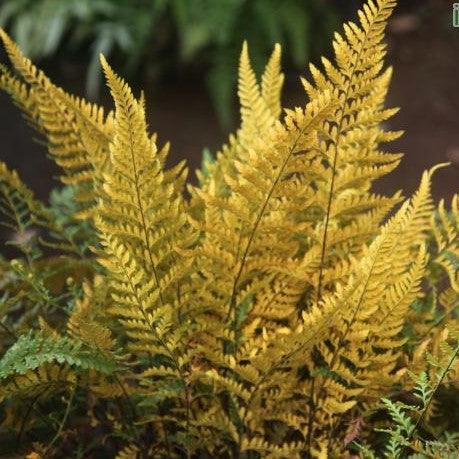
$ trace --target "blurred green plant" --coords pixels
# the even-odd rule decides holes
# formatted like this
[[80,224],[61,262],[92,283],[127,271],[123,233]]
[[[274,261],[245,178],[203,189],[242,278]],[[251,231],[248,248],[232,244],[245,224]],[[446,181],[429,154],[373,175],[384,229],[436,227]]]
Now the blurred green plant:
[[337,14],[330,1],[323,0],[185,0],[5,0],[0,7],[0,26],[6,28],[29,57],[36,60],[53,56],[60,50],[68,59],[69,53],[86,49],[90,50],[91,56],[86,79],[86,93],[91,99],[97,96],[101,79],[98,57],[101,52],[107,56],[119,53],[120,59],[125,61],[125,73],[131,74],[141,67],[154,67],[156,74],[170,71],[179,64],[190,65],[197,61],[200,69],[207,64],[208,71],[207,84],[216,110],[223,125],[228,126],[232,118],[232,99],[236,82],[233,70],[243,40],[248,39],[255,68],[260,69],[275,42],[282,43],[289,52],[286,57],[292,67],[301,68],[314,56],[322,52],[329,42],[329,36],[337,22]]
[[224,124],[229,124],[231,114],[230,108],[236,83],[235,74],[229,70],[234,68],[242,42],[246,39],[250,45],[252,61],[256,70],[260,71],[274,43],[281,43],[287,51],[286,57],[291,67],[298,68],[304,67],[311,57],[320,54],[328,45],[330,35],[337,23],[337,14],[330,2],[319,0],[301,0],[170,0],[174,7],[174,19],[180,39],[180,57],[183,62],[191,62],[203,53],[210,65],[208,76],[208,86],[215,105]]
[[145,52],[145,47],[149,43],[152,29],[155,19],[159,18],[167,1],[162,0],[6,0],[0,8],[0,26],[8,28],[28,56],[37,60],[55,55],[59,51],[63,51],[64,55],[80,50],[89,44],[91,56],[86,79],[86,91],[88,96],[94,98],[98,94],[101,78],[98,58],[100,53],[109,54],[120,51],[126,61],[126,70],[132,71],[137,68]]

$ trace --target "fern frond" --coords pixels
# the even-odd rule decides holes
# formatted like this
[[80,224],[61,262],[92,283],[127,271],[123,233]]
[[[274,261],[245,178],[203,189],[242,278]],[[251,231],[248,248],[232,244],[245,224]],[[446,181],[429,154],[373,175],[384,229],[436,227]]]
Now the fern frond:
[[61,392],[75,387],[77,380],[74,372],[70,369],[68,365],[60,365],[56,363],[45,363],[34,370],[30,370],[20,374],[12,373],[9,378],[2,379],[2,385],[0,389],[0,401],[6,400],[11,398],[26,399],[37,398],[45,400],[51,396]]
[[104,323],[102,319],[106,319],[106,311],[100,310],[105,306],[104,302],[108,293],[108,286],[104,285],[104,278],[100,276],[95,277],[93,285],[86,283],[83,284],[84,295],[82,299],[77,300],[71,315],[67,323],[68,334],[74,338],[78,339],[91,348],[100,350],[103,352],[110,352],[114,350],[115,342],[109,329]]
[[[328,245],[328,236],[335,220],[340,221],[348,206],[353,202],[340,201],[340,196],[350,189],[359,194],[366,200],[372,197],[366,190],[372,181],[390,171],[398,162],[396,154],[391,156],[392,163],[388,160],[387,165],[377,166],[372,170],[359,168],[364,165],[366,155],[373,156],[378,149],[378,144],[395,138],[400,134],[393,132],[384,132],[378,124],[394,114],[394,110],[384,110],[382,106],[391,74],[390,70],[381,73],[386,46],[382,44],[385,26],[396,2],[392,0],[380,0],[367,4],[359,11],[360,27],[351,22],[344,26],[345,37],[336,33],[333,44],[335,53],[336,67],[327,59],[323,59],[324,73],[311,66],[314,85],[303,79],[303,85],[312,99],[325,90],[329,90],[336,102],[336,109],[322,125],[320,131],[323,137],[318,150],[319,154],[327,164],[328,171],[325,180],[319,182],[318,196],[326,205],[322,223],[321,260],[319,278],[315,290],[318,299],[322,294],[324,275],[329,266],[330,251]],[[352,185],[352,180],[348,181],[353,174],[356,178],[360,175],[367,186],[359,187],[362,192]],[[398,197],[394,195],[392,204],[397,203]],[[371,208],[376,208],[378,204],[376,200]],[[341,210],[337,214],[336,208]]]
[[[12,64],[24,80],[26,84],[20,84],[17,79],[12,79],[4,74],[2,87],[11,93],[13,97],[33,121],[47,136],[50,154],[65,171],[64,183],[80,185],[83,189],[92,190],[96,176],[95,169],[103,169],[108,155],[108,143],[111,136],[111,127],[110,116],[106,119],[102,108],[67,94],[61,89],[57,87],[23,55],[17,46],[4,31],[0,29],[0,35]],[[89,191],[87,198],[82,198],[86,207],[94,201],[95,196],[93,191]]]
[[[179,188],[182,175],[182,166],[167,172],[162,171],[167,150],[157,151],[155,136],[148,136],[143,105],[133,97],[131,90],[113,71],[102,56],[101,61],[115,102],[114,137],[110,145],[110,164],[103,176],[103,187],[99,207],[99,214],[95,221],[100,234],[104,254],[100,258],[101,265],[105,268],[110,285],[111,295],[114,304],[108,311],[118,319],[129,340],[129,347],[140,362],[148,362],[139,378],[147,393],[156,392],[168,408],[162,413],[153,416],[162,423],[180,416],[182,412],[188,409],[189,400],[184,397],[187,387],[188,369],[191,357],[187,345],[190,333],[189,302],[190,278],[193,268],[193,252],[189,250],[196,237],[188,222],[184,202]],[[167,385],[176,384],[178,389],[172,392],[168,391]]]
[[16,171],[10,171],[4,163],[0,162],[0,211],[6,217],[7,221],[2,221],[2,225],[15,232],[21,234],[28,230],[34,223],[34,220],[43,216],[44,210],[44,206],[34,198],[33,192],[21,181]]
[[281,48],[279,44],[276,44],[261,79],[261,94],[272,114],[273,118],[278,119],[281,112],[281,102],[280,97],[282,88],[284,81],[284,76],[281,71]]
[[[346,389],[339,389],[329,377],[317,378],[311,385],[312,406],[315,410],[309,427],[311,438],[322,435],[327,431],[326,425],[333,425],[332,417],[336,417],[340,422],[341,416],[336,414],[339,410],[328,410],[324,408],[334,399],[346,412],[354,405],[345,403],[352,400],[352,388],[357,388],[359,400],[376,401],[394,383],[396,363],[404,341],[400,335],[407,313],[411,304],[421,292],[421,281],[425,272],[427,260],[425,247],[416,245],[428,229],[428,225],[433,207],[430,191],[430,180],[434,169],[424,174],[418,191],[411,200],[406,202],[393,218],[384,226],[380,234],[364,252],[364,256],[352,270],[354,274],[348,282],[356,286],[352,294],[343,305],[347,311],[346,315],[341,316],[343,321],[332,333],[328,343],[321,343],[316,349],[321,357],[318,361],[317,353],[311,355],[309,362],[324,362],[327,368],[341,378],[346,384]],[[417,251],[415,262],[410,261]],[[384,288],[381,281],[384,277]],[[366,333],[354,334],[358,331]],[[319,387],[320,391],[316,391],[315,387]],[[319,413],[323,408],[325,413]]]
[[[281,235],[286,233],[281,230],[288,226],[291,233],[293,227],[289,213],[289,205],[288,200],[293,198],[285,178],[287,164],[297,160],[296,153],[315,141],[314,129],[330,109],[328,96],[325,95],[307,106],[304,112],[299,110],[289,115],[284,126],[278,125],[271,132],[275,148],[267,149],[260,139],[256,148],[252,147],[248,161],[235,162],[239,177],[237,183],[230,175],[224,177],[233,193],[227,198],[218,198],[197,190],[207,207],[206,219],[218,219],[206,222],[206,239],[202,242],[201,255],[213,261],[216,253],[220,252],[218,258],[232,260],[232,272],[226,280],[210,281],[212,285],[229,286],[230,294],[224,307],[227,317],[232,316],[236,304],[242,299],[237,297],[253,280],[256,271],[249,269],[251,257],[262,255],[270,246],[270,256],[286,260],[296,254],[296,243],[284,239]],[[220,237],[222,223],[232,227],[231,233],[227,229],[225,240]],[[206,276],[214,277],[213,268],[206,268],[203,259],[202,264]],[[222,216],[219,209],[225,209]]]
[[83,346],[82,343],[65,337],[49,336],[31,333],[20,336],[16,343],[7,351],[0,361],[0,379],[5,380],[16,375],[22,375],[47,363],[53,363],[66,364],[83,370],[94,369],[106,374],[110,374],[117,370],[117,364],[112,358],[108,358],[99,352],[95,352]]
[[40,132],[44,134],[44,133],[40,124],[40,117],[36,101],[33,92],[29,85],[23,82],[11,73],[8,68],[0,64],[0,89],[4,90],[8,94],[9,94],[15,104],[23,111],[31,125]]
[[[284,77],[280,69],[281,50],[279,45],[275,46],[262,77],[260,86],[250,62],[248,44],[244,42],[240,57],[238,91],[241,108],[241,125],[236,134],[230,136],[228,144],[223,146],[221,151],[217,153],[215,161],[209,165],[209,171],[205,178],[200,171],[196,172],[202,183],[202,188],[216,196],[221,196],[227,193],[227,186],[224,175],[235,177],[237,171],[234,166],[234,161],[245,156],[253,140],[264,136],[272,127],[275,121],[280,117],[281,93]],[[191,188],[195,201],[193,207],[203,206],[199,196],[194,193],[194,188]]]
[[[115,126],[115,137],[110,146],[111,170],[104,175],[104,197],[100,205],[101,217],[98,221],[98,227],[102,233],[115,236],[127,246],[136,259],[141,260],[146,274],[151,274],[155,281],[159,301],[163,305],[177,301],[177,285],[186,276],[190,262],[179,255],[177,250],[184,249],[193,241],[193,235],[187,228],[182,198],[175,194],[174,186],[166,181],[161,168],[161,161],[156,154],[157,150],[154,141],[147,136],[144,110],[133,97],[129,88],[113,72],[103,59],[104,69],[116,103]],[[179,271],[171,266],[177,259],[181,259]]]

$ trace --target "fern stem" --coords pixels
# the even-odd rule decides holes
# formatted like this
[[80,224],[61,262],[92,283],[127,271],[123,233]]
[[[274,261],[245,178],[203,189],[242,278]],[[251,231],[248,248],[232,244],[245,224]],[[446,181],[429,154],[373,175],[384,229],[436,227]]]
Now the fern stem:
[[[187,390],[188,386],[187,379],[175,356],[173,352],[169,347],[165,341],[159,336],[144,310],[142,301],[139,296],[137,289],[133,283],[131,278],[127,271],[123,268],[125,275],[128,280],[135,297],[140,310],[144,319],[148,325],[153,334],[161,345],[166,351],[168,355],[171,359],[173,363],[175,368],[179,374],[183,384]],[[190,399],[187,393],[185,395],[185,404],[187,415],[187,433],[189,432],[190,422]],[[166,433],[166,439],[167,437],[167,429],[163,426],[164,430]],[[168,450],[170,449],[168,444]]]
[[44,389],[43,391],[39,392],[32,400],[27,410],[23,419],[22,420],[20,428],[17,437],[17,443],[20,447],[22,438],[28,418],[29,418],[30,414],[34,408],[35,403],[37,403],[37,401],[40,397],[45,391]]
[[121,390],[123,394],[123,396],[131,412],[131,416],[133,423],[133,431],[136,438],[138,439],[138,435],[137,430],[135,427],[134,423],[137,418],[137,411],[135,406],[132,402],[131,398],[128,393],[124,385],[116,374],[114,372],[113,376],[116,383],[117,383]]
[[321,254],[320,263],[318,285],[317,289],[316,302],[318,303],[321,297],[321,292],[323,280],[324,268],[325,257],[327,241],[328,229],[330,215],[331,211],[332,199],[334,191],[334,185],[336,173],[337,155],[337,150],[335,153],[332,168],[332,174],[327,205],[326,215],[324,227],[324,231],[321,250]]
[[[319,275],[317,291],[316,302],[318,303],[320,299],[323,281],[325,259],[329,225],[336,175],[337,171],[338,151],[336,147],[335,150],[332,165],[332,173],[327,203],[327,207],[324,227],[324,231],[321,250],[321,256],[319,268]],[[364,41],[357,55],[350,75],[347,84],[343,101],[343,107],[340,111],[340,116],[337,129],[336,138],[330,142],[337,146],[343,132],[343,124],[345,116],[345,110],[353,80],[356,70],[357,65],[359,62],[364,47],[365,41]]]
[[[373,26],[378,20],[379,15],[383,10],[378,2],[378,13],[374,16],[372,24],[368,26],[368,31],[360,44],[360,49],[356,55],[350,74],[349,72],[346,88],[344,92],[343,107],[340,111],[340,116],[336,133],[336,138],[330,142],[337,146],[338,144],[343,132],[343,124],[345,117],[345,109],[349,96],[349,92],[352,86],[353,79],[357,71],[357,66],[360,62],[361,56],[367,43],[367,39],[370,34]],[[338,153],[338,149],[335,149],[332,168],[332,174],[329,192],[322,245],[320,267],[317,294],[317,303],[320,298],[323,280],[323,272],[325,259],[329,222],[333,195],[334,191]]]
[[[186,430],[188,434],[190,431],[190,425],[191,405],[191,394],[190,389],[187,385],[185,394],[186,400]],[[191,454],[189,448],[186,448],[186,453],[187,459],[191,459]]]
[[255,235],[263,217],[269,202],[275,190],[277,185],[281,179],[284,171],[301,137],[308,128],[312,125],[315,120],[315,116],[308,124],[301,129],[290,148],[286,157],[283,162],[275,179],[269,190],[267,195],[254,222],[248,241],[241,259],[240,266],[234,280],[229,305],[226,321],[228,321],[235,307],[236,293],[239,281],[248,258],[249,251],[253,242]]
[[160,299],[162,305],[165,304],[162,291],[160,287],[159,277],[157,272],[156,267],[153,261],[152,250],[150,243],[150,240],[143,206],[141,200],[139,184],[139,180],[136,161],[135,162],[134,147],[134,140],[132,137],[132,131],[130,128],[129,133],[130,149],[131,159],[133,167],[135,184],[135,190],[138,208],[140,213],[142,224],[142,229],[144,233],[145,239],[145,243],[151,267],[155,280],[157,286]]
[[267,206],[276,186],[280,179],[283,171],[285,168],[293,150],[296,145],[296,141],[290,152],[288,156],[284,161],[280,169],[280,171],[273,184],[256,218],[245,249],[241,261],[240,266],[233,283],[232,291],[230,299],[230,304],[227,316],[227,322],[230,317],[235,306],[236,293],[237,287],[248,257],[248,253],[255,236],[257,230],[265,211]]
[[[47,416],[42,412],[42,409],[38,401],[42,394],[46,392],[46,387],[34,397],[31,402],[22,421],[20,429],[17,438],[17,442],[20,446],[23,433],[28,419],[32,410],[35,410],[40,418],[50,429],[54,430],[53,425],[49,423]],[[38,407],[34,406],[37,405]]]
[[65,412],[61,422],[59,426],[58,430],[53,438],[47,447],[44,454],[43,455],[45,456],[47,452],[51,449],[54,444],[59,438],[61,435],[68,418],[76,391],[76,387],[73,387],[69,400],[67,404]]
[[[336,175],[337,173],[338,149],[336,147],[338,144],[343,132],[343,125],[345,117],[345,110],[353,80],[356,73],[357,66],[359,62],[366,43],[366,39],[361,42],[361,45],[359,51],[355,56],[355,60],[352,66],[352,70],[349,76],[344,94],[343,103],[343,107],[340,111],[340,115],[335,139],[331,141],[335,146],[334,155],[332,165],[332,173],[327,203],[327,207],[324,226],[324,230],[321,251],[321,255],[319,269],[319,275],[316,298],[316,302],[319,303],[321,297],[323,284],[324,268],[327,245],[328,229],[330,220],[331,208],[333,199]],[[315,416],[313,415],[309,419],[308,438],[309,450],[311,450],[312,432],[312,424],[313,426]],[[311,386],[310,400],[314,399],[315,388],[313,383]],[[351,326],[349,324],[346,334]],[[369,37],[367,33],[365,38]],[[337,349],[334,354],[337,355]],[[376,21],[377,16],[376,14],[375,19]]]

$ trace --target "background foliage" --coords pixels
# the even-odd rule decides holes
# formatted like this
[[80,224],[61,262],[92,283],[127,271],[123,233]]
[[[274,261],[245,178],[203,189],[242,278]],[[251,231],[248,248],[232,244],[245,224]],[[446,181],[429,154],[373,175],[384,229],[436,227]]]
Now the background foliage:
[[86,81],[87,96],[93,98],[98,94],[101,78],[98,56],[102,53],[123,63],[125,72],[130,76],[139,71],[155,75],[169,73],[173,70],[193,63],[199,67],[208,66],[208,86],[222,123],[228,125],[231,115],[231,100],[236,81],[233,70],[243,39],[249,40],[255,68],[259,70],[274,43],[278,42],[286,46],[288,62],[296,69],[303,69],[312,54],[317,56],[327,45],[329,36],[337,22],[337,8],[329,2],[321,0],[195,0],[6,0],[0,8],[0,26],[5,27],[28,56],[37,61],[58,54],[62,57],[89,49],[90,56]]

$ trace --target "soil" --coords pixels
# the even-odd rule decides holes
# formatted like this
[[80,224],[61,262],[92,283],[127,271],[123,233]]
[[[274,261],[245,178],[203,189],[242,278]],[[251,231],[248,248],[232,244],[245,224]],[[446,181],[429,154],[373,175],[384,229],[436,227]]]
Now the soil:
[[[390,128],[406,130],[406,134],[399,140],[386,147],[392,151],[403,152],[406,156],[397,170],[377,183],[374,188],[379,192],[390,193],[401,188],[407,195],[415,190],[423,170],[439,162],[452,161],[454,165],[436,172],[433,189],[436,200],[442,197],[449,199],[459,188],[459,30],[451,26],[451,2],[438,1],[423,2],[423,6],[413,6],[414,2],[400,2],[402,8],[390,25],[388,62],[395,67],[388,105],[402,107],[400,113],[390,121]],[[147,84],[147,99],[149,103],[149,120],[152,130],[158,132],[160,140],[172,139],[171,163],[186,158],[192,172],[199,166],[202,149],[206,147],[215,152],[226,139],[228,134],[220,127],[202,79],[185,74],[176,76],[156,87]],[[59,171],[47,157],[45,147],[33,140],[35,133],[26,125],[19,112],[5,95],[0,94],[0,132],[1,150],[0,157],[10,167],[18,170],[23,179],[37,194],[39,198],[46,200],[51,188],[58,185]],[[82,85],[86,68],[80,63],[66,62],[64,67],[58,68],[51,66],[45,69],[53,80],[67,90],[82,95]],[[296,72],[288,72],[284,99],[287,106],[304,104],[304,96]],[[4,55],[0,55],[0,61],[4,63]]]

